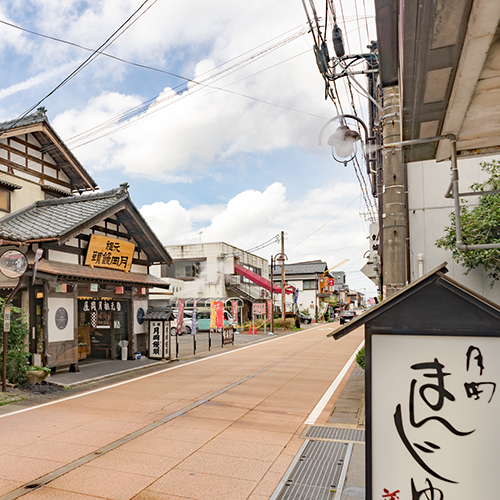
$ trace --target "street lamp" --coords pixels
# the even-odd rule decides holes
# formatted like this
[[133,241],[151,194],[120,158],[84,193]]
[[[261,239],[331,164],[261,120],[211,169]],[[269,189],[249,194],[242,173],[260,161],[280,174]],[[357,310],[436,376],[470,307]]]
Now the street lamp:
[[[278,261],[281,266],[281,290],[282,306],[282,310],[283,328],[285,328],[285,271],[285,267],[284,262],[289,259],[285,254],[281,252],[274,256],[274,262]],[[273,266],[273,257],[271,257],[271,266]],[[274,309],[274,303],[273,305],[273,311]],[[271,288],[272,290],[272,283]]]
[[[320,130],[319,137],[319,145],[322,145],[322,137],[325,130],[333,121],[338,121],[339,125],[335,132],[328,137],[327,142],[332,148],[332,155],[334,160],[347,166],[347,163],[355,158],[357,153],[357,143],[360,142],[367,164],[376,160],[369,158],[366,149],[366,145],[375,142],[375,137],[369,137],[366,124],[358,116],[347,114],[342,114],[334,117],[327,121]],[[347,124],[346,119],[354,120],[361,125],[364,135],[364,140],[358,131],[350,129]]]

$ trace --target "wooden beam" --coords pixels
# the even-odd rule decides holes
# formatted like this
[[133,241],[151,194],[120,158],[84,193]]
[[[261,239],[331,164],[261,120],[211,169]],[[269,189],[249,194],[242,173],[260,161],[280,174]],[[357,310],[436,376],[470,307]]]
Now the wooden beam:
[[[26,153],[4,144],[0,143],[0,149],[3,149],[22,157],[26,159],[47,167],[52,168],[55,170],[59,170],[61,165],[56,164],[52,164],[41,159]],[[70,166],[67,162],[63,164]]]
[[117,231],[112,229],[99,226],[96,225],[91,228],[93,230],[105,233],[106,234],[108,233],[112,235],[128,239],[129,240],[133,238],[130,234]]
[[18,164],[14,162],[1,158],[0,159],[0,164],[1,164],[9,168],[9,169],[18,170],[40,179],[46,180],[70,189],[75,189],[71,184],[52,177],[46,175],[37,171],[29,169]]

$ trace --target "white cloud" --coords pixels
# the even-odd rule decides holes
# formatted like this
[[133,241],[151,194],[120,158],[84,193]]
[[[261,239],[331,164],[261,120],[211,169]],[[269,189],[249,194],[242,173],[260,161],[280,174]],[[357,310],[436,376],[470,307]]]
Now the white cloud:
[[[143,206],[140,211],[165,245],[223,241],[245,250],[263,243],[284,230],[286,234],[285,251],[290,262],[296,262],[321,259],[331,267],[346,259],[350,260],[338,270],[348,269],[353,274],[349,274],[349,283],[352,288],[366,288],[375,293],[373,285],[357,271],[363,264],[362,256],[369,249],[364,232],[359,230],[359,189],[356,184],[331,182],[319,189],[310,190],[297,200],[287,199],[285,187],[280,183],[271,184],[264,191],[246,190],[232,198],[221,211],[221,205],[215,205],[210,223],[198,229],[193,228],[193,214],[209,210],[207,205],[186,209],[176,200]],[[267,259],[281,250],[277,243],[255,253]]]

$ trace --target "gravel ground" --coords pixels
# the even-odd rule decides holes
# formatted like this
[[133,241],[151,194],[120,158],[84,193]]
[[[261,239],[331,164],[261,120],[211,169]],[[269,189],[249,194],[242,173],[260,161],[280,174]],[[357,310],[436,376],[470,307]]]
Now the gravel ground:
[[18,390],[35,394],[51,394],[57,392],[63,391],[65,389],[62,386],[45,381],[37,384],[24,383],[15,387]]

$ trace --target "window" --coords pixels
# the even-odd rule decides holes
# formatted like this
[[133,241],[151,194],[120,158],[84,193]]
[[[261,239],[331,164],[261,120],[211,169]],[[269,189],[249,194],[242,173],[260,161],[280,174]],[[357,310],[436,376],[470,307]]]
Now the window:
[[170,266],[166,266],[162,269],[161,273],[162,277],[167,277],[179,279],[186,279],[193,278],[197,277],[200,273],[201,269],[201,261],[197,260],[184,260],[175,262]]
[[1,188],[0,189],[0,211],[9,212],[10,212],[10,201],[11,191],[7,189]]
[[306,290],[315,290],[316,288],[316,280],[304,280],[303,283],[303,289]]

